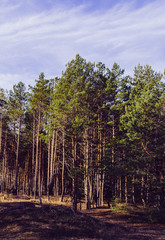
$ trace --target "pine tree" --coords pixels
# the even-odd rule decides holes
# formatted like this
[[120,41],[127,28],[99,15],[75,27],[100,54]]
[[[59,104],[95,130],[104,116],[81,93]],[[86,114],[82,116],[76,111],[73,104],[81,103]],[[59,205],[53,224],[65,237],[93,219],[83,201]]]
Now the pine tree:
[[[122,117],[122,121],[124,128],[127,132],[128,139],[136,144],[136,157],[138,160],[138,169],[141,176],[142,189],[144,184],[143,185],[144,178],[147,179],[148,175],[155,183],[155,194],[159,199],[163,198],[162,202],[164,202],[164,192],[158,190],[159,186],[162,190],[164,187],[160,187],[163,183],[161,183],[162,170],[164,167],[163,162],[164,142],[164,138],[162,134],[160,134],[164,131],[163,116],[163,90],[163,85],[161,81],[163,76],[164,75],[154,72],[150,66],[139,66],[135,68],[133,81],[132,83],[133,87],[130,95],[130,99],[127,103],[126,108],[126,112]],[[143,202],[146,201],[146,194],[143,194],[142,199]],[[144,192],[143,188],[141,191]]]
[[[41,168],[43,167],[42,164],[42,152],[41,148],[42,146],[41,135],[43,127],[44,116],[44,112],[47,108],[48,105],[49,107],[49,96],[50,92],[49,85],[49,81],[44,78],[44,74],[42,73],[41,73],[38,80],[36,80],[36,84],[34,88],[32,88],[32,94],[30,100],[30,104],[33,111],[33,137],[34,135],[33,141],[34,141],[36,137],[36,145],[35,142],[32,143],[35,144],[35,158],[34,177],[34,197],[36,197],[38,193],[40,197],[41,195],[41,183],[42,173]],[[35,133],[36,130],[36,135]],[[38,183],[38,188],[37,186]]]
[[16,125],[18,129],[16,133],[17,137],[16,157],[15,168],[15,177],[13,185],[13,193],[16,194],[17,194],[17,185],[19,166],[19,153],[20,141],[21,129],[21,125],[22,117],[25,111],[26,103],[26,97],[25,86],[23,82],[19,82],[18,84],[13,86],[13,91],[11,90],[9,94],[9,100],[8,104],[9,112],[11,118],[15,123],[15,127]]

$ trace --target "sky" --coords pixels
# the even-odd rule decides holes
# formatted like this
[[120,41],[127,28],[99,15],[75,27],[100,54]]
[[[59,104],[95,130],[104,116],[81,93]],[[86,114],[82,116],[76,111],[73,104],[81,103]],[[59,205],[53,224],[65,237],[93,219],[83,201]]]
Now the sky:
[[133,75],[134,67],[139,64],[143,65],[147,64],[152,66],[155,71],[163,73],[165,68],[165,0],[61,0],[0,0],[0,87],[9,90],[20,81],[24,82],[27,88],[30,83],[33,87],[41,72],[44,72],[46,80],[61,75],[66,68],[66,64],[74,58],[76,54],[80,54],[80,56],[93,63],[102,62],[110,69],[115,61],[118,63],[122,69],[125,69],[125,74]]

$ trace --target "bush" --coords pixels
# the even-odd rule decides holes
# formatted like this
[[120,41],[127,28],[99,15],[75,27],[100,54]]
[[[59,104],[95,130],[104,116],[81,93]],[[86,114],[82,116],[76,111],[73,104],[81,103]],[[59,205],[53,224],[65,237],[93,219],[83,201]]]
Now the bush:
[[112,200],[112,203],[110,207],[112,211],[116,213],[120,213],[122,211],[126,210],[126,208],[127,204],[125,203],[121,203],[121,200],[118,198],[114,198],[116,199]]

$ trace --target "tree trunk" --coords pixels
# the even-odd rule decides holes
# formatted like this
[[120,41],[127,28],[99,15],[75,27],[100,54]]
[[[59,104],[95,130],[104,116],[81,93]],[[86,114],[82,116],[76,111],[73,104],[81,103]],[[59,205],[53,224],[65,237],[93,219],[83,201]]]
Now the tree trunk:
[[128,181],[127,176],[125,176],[125,202],[128,203],[128,194],[127,181],[127,179]]
[[37,182],[38,178],[39,164],[39,136],[40,132],[41,118],[41,113],[39,108],[38,123],[37,130],[36,145],[36,156],[35,171],[34,186],[34,198],[36,198],[37,194]]
[[58,131],[55,131],[54,129],[53,133],[51,147],[50,165],[50,174],[49,189],[49,194],[53,194],[54,191],[55,193],[55,175],[56,167],[57,151],[57,143],[58,135]]
[[29,161],[29,150],[27,156],[25,159],[25,165],[24,172],[23,187],[23,194],[27,194],[28,184],[28,175]]
[[[98,149],[97,164],[98,170],[97,168],[96,177],[96,184],[97,200],[97,207],[103,205],[103,197],[104,181],[104,173],[102,169],[100,171],[99,166],[101,164],[102,158],[104,155],[104,143],[105,139],[102,139],[102,126],[101,122],[102,120],[102,113],[98,113]],[[103,145],[102,143],[103,140]]]
[[133,174],[132,185],[132,203],[135,204],[135,176]]
[[150,179],[149,175],[147,175],[147,179],[146,182],[147,180],[146,189],[146,204],[150,203],[149,202],[149,197],[150,183]]
[[141,200],[144,207],[146,207],[145,194],[144,195],[145,188],[144,190],[145,184],[145,180],[143,175],[141,178]]
[[4,151],[3,156],[2,171],[2,179],[1,188],[3,193],[4,193],[6,186],[6,174],[7,160],[7,140],[8,132],[8,128],[6,128],[5,136]]
[[[115,119],[113,114],[113,119],[112,132],[112,139],[114,139],[115,135]],[[116,162],[115,161],[115,149],[113,145],[112,147],[112,163]]]
[[65,164],[65,133],[63,129],[63,141],[62,145],[63,147],[63,154],[62,169],[62,175],[61,179],[62,177],[61,182],[62,186],[61,187],[61,202],[63,202],[64,190],[64,178]]
[[32,154],[32,172],[31,185],[31,189],[33,194],[34,192],[34,186],[33,182],[34,184],[35,172],[35,145],[36,131],[36,125],[35,116],[35,112],[33,112],[33,139]]
[[85,133],[84,138],[85,142],[84,147],[84,160],[85,158],[84,165],[85,172],[84,177],[84,187],[85,199],[86,209],[90,209],[91,207],[91,201],[89,193],[90,193],[89,187],[90,183],[88,182],[90,182],[89,175],[89,146],[88,133],[88,129],[85,129]]
[[40,198],[41,196],[41,191],[42,177],[42,150],[41,152],[42,142],[40,138],[39,143],[39,162],[38,177],[38,194]]
[[18,178],[19,164],[18,166],[19,162],[19,152],[20,138],[21,124],[21,114],[19,117],[18,135],[17,143],[16,158],[15,173],[14,187],[13,192],[14,195],[17,195],[17,189],[18,191],[17,187],[18,188],[17,184]]
[[55,134],[57,137],[57,133],[55,131],[54,129],[52,137],[51,149],[51,153],[50,168],[50,180],[51,178],[50,182],[52,180],[54,173],[54,166],[53,168],[54,164],[54,155],[55,141]]
[[57,157],[57,161],[55,163],[55,174],[54,177],[55,175],[54,182],[54,196],[59,196],[59,157]]
[[48,162],[47,175],[47,196],[49,201],[49,190],[50,176],[50,154],[51,146],[50,148],[51,144],[51,140],[49,140],[48,147]]
[[77,143],[75,138],[72,138],[72,150],[73,166],[74,173],[73,182],[73,201],[72,199],[73,204],[73,208],[74,212],[77,212],[77,182],[78,180],[76,171],[77,161]]

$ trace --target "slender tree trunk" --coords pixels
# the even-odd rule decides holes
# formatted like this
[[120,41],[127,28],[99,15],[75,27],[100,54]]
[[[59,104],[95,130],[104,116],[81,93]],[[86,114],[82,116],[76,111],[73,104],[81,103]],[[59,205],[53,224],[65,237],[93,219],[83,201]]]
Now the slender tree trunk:
[[[76,171],[74,171],[73,184],[73,209],[76,213],[77,211],[77,182],[78,178],[77,180],[77,175]],[[77,143],[75,138],[72,138],[72,149],[73,165],[73,170],[76,170],[77,162],[75,161],[77,161],[76,157],[77,159]]]
[[50,180],[51,182],[54,174],[54,166],[53,168],[54,164],[54,154],[55,148],[54,150],[55,146],[55,134],[57,138],[57,134],[54,129],[53,133],[51,147],[51,153],[50,168]]
[[2,179],[1,188],[3,193],[4,193],[6,186],[6,174],[7,160],[7,140],[8,132],[8,128],[6,128],[5,135],[4,151],[3,156],[2,171]]
[[47,195],[49,201],[49,190],[50,176],[50,156],[51,144],[51,140],[49,140],[48,147],[48,161],[47,176]]
[[149,195],[150,183],[150,179],[148,174],[147,176],[147,182],[146,186],[147,184],[146,188],[147,186],[146,191],[146,202],[148,205],[149,201]]
[[[112,139],[114,139],[115,135],[115,119],[113,114],[113,118],[112,122],[113,120],[112,131]],[[115,149],[113,145],[112,147],[112,163],[116,162],[115,161]]]
[[44,148],[42,148],[42,141],[41,143],[41,177],[40,192],[40,197],[42,197],[44,189],[44,174],[45,170],[44,159]]
[[[102,136],[102,112],[98,114],[98,151],[97,164],[98,168],[102,161],[102,157],[104,157],[105,151],[105,145],[104,147],[105,141],[105,136]],[[104,182],[104,173],[102,169],[101,170],[99,169],[96,174],[97,174],[96,180],[97,192],[97,206],[102,206],[103,204],[103,198]]]
[[[104,187],[105,175],[104,170],[102,170],[101,185],[101,206],[105,205],[104,204]],[[105,159],[105,153],[106,141],[106,137],[105,132],[104,130],[103,143],[103,151],[102,149],[103,155],[103,159]]]
[[41,196],[41,191],[42,177],[42,152],[41,147],[42,149],[42,142],[40,138],[39,143],[39,162],[38,177],[38,193],[40,198]]
[[31,161],[30,157],[31,153],[30,152],[30,147],[28,150],[28,162],[27,177],[27,193],[30,197],[31,182],[31,169],[32,169],[31,165]]
[[[102,154],[101,145],[102,138],[101,133],[101,122],[100,124],[101,120],[101,115],[102,114],[98,113],[98,146],[97,161],[97,166],[98,168],[101,161],[101,152]],[[97,207],[100,206],[101,202],[101,195],[100,197],[101,189],[101,174],[100,170],[97,169],[96,176],[96,205]]]
[[59,157],[57,155],[58,139],[58,130],[56,131],[55,140],[55,147],[54,151],[53,166],[53,171],[54,187],[54,195],[57,196],[58,196],[59,192],[59,168],[58,170],[59,166]]
[[18,166],[19,162],[19,152],[20,138],[21,124],[21,114],[19,117],[18,135],[17,143],[16,158],[15,172],[15,176],[14,185],[13,194],[17,195],[17,189],[18,191],[17,187],[18,188],[17,184],[18,178],[19,164]]
[[132,201],[134,205],[135,203],[135,176],[133,174],[132,185]]
[[145,196],[144,197],[144,192],[145,180],[143,175],[141,178],[141,200],[144,207],[146,207]]
[[24,172],[23,187],[23,194],[27,194],[28,184],[28,175],[29,161],[29,150],[27,156],[25,159],[25,167]]
[[65,133],[63,129],[63,144],[62,142],[63,150],[63,154],[62,169],[62,175],[61,179],[62,177],[61,182],[62,180],[61,185],[62,183],[61,190],[61,202],[63,202],[64,190],[64,178],[65,164]]
[[90,192],[89,187],[90,183],[89,168],[89,148],[88,129],[85,129],[85,133],[84,140],[85,138],[84,153],[85,160],[84,163],[85,172],[84,179],[84,185],[85,199],[86,209],[90,209],[91,207],[91,203]]
[[54,177],[55,175],[54,182],[54,196],[59,196],[59,157],[57,157],[57,161],[55,163],[55,174]]
[[49,172],[49,182],[47,182],[48,186],[47,192],[48,190],[49,192],[49,194],[53,194],[54,191],[54,194],[56,190],[55,189],[56,185],[55,187],[55,177],[57,169],[56,170],[57,164],[56,166],[57,152],[57,147],[58,141],[57,143],[58,137],[58,131],[53,130],[55,131],[53,131],[52,139],[50,147],[50,162],[49,166],[50,170],[48,170]]
[[35,144],[36,130],[36,125],[35,116],[35,112],[33,112],[33,138],[32,153],[32,172],[31,185],[31,189],[33,194],[34,192],[34,184],[33,184],[35,180],[34,181],[35,175]]
[[128,180],[126,175],[125,178],[125,202],[128,203],[128,193],[127,182]]
[[[90,166],[92,170],[91,173],[89,187],[90,191],[90,195],[91,203],[93,203],[93,208],[94,206],[94,195],[95,197],[94,188],[94,177],[95,179],[94,171],[93,156],[93,144],[91,140],[90,145]],[[92,138],[94,138],[93,134],[93,130],[92,133]]]
[[104,183],[105,175],[103,171],[102,173],[101,186],[101,198],[100,205],[103,206],[104,204]]
[[36,145],[36,156],[35,171],[34,186],[34,198],[36,198],[37,194],[37,182],[38,178],[39,164],[39,136],[40,132],[41,118],[41,113],[39,108],[38,123],[37,130]]

